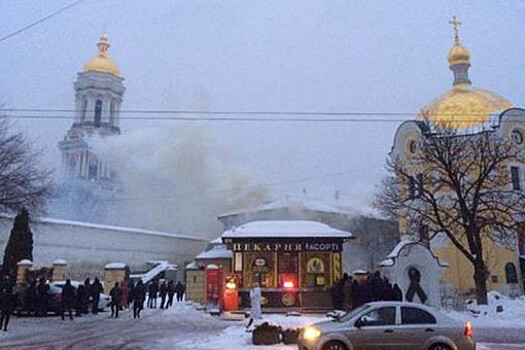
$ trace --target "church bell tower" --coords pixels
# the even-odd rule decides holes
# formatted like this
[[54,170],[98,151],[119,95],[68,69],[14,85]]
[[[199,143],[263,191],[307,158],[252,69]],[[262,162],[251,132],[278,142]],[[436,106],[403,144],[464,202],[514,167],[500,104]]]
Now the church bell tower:
[[98,183],[111,188],[117,176],[116,172],[103,160],[96,156],[93,148],[95,144],[106,139],[120,134],[119,122],[120,118],[120,111],[124,92],[123,79],[120,75],[118,67],[114,61],[109,58],[109,38],[104,32],[98,43],[98,53],[84,65],[82,72],[78,73],[77,79],[74,84],[75,96],[75,114],[73,124],[63,139],[58,145],[62,155],[62,173],[64,180],[87,180]]

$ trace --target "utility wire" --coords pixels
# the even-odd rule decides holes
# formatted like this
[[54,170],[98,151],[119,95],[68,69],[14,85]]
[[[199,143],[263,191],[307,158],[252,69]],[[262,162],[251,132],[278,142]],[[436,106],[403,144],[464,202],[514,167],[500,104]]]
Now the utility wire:
[[65,6],[46,16],[30,24],[0,38],[0,42],[2,42],[15,36],[22,33],[23,32],[44,22],[76,6],[86,0],[78,0]]

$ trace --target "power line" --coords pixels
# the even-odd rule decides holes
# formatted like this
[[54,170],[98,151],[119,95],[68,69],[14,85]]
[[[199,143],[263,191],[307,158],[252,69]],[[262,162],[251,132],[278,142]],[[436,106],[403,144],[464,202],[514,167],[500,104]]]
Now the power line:
[[[300,183],[342,176],[358,172],[380,169],[384,168],[382,165],[381,167],[375,166],[358,168],[345,171],[330,173],[314,176],[284,181],[267,183],[257,184],[246,186],[241,186],[237,188],[234,188],[218,190],[176,194],[168,196],[136,197],[118,198],[114,200],[123,201],[133,201],[156,200],[167,200],[179,198],[205,196],[205,195],[214,194],[227,193],[237,189],[243,190],[258,189],[264,189],[262,188],[281,186],[291,184]],[[114,201],[113,199],[104,201]]]
[[74,7],[79,4],[86,0],[78,0],[65,6],[46,16],[30,24],[0,38],[0,42],[2,42],[15,36],[25,31],[56,16],[63,12],[64,12]]

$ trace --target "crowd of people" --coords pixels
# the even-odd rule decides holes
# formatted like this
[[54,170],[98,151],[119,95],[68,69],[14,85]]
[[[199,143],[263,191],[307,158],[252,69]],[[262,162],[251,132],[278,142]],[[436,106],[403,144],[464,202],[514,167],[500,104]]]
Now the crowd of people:
[[334,309],[347,311],[360,306],[368,302],[377,301],[403,301],[402,291],[396,283],[392,285],[387,277],[382,277],[378,270],[375,273],[371,273],[364,277],[360,278],[352,278],[346,272],[343,276],[333,287],[331,292]]
[[[25,311],[28,316],[46,317],[50,311],[60,314],[63,321],[67,316],[73,321],[73,315],[78,316],[91,313],[96,315],[104,305],[100,305],[101,297],[104,289],[100,280],[96,277],[92,283],[90,278],[75,286],[69,279],[65,282],[59,295],[51,293],[49,283],[43,278],[31,281],[24,286],[16,285],[9,276],[5,275],[0,280],[0,330],[7,331],[10,317],[15,308]],[[111,317],[118,318],[120,311],[133,308],[133,318],[139,318],[145,302],[148,296],[148,307],[157,308],[157,298],[160,298],[160,309],[166,309],[173,306],[174,297],[178,301],[182,301],[185,293],[185,287],[181,282],[167,281],[151,281],[147,286],[140,280],[136,283],[127,280],[120,283],[116,283],[110,291],[110,301]]]

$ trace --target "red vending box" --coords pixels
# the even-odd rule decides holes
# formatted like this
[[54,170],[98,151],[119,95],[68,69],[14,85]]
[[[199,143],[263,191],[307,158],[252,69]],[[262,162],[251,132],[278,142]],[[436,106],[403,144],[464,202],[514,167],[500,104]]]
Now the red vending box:
[[207,266],[206,267],[206,286],[205,301],[206,311],[211,313],[216,314],[221,312],[223,308],[222,300],[223,288],[223,272],[222,268],[212,264]]
[[238,276],[235,274],[227,274],[225,280],[225,286],[223,296],[223,302],[224,308],[223,306],[224,311],[230,311],[237,310],[239,305],[238,288]]

